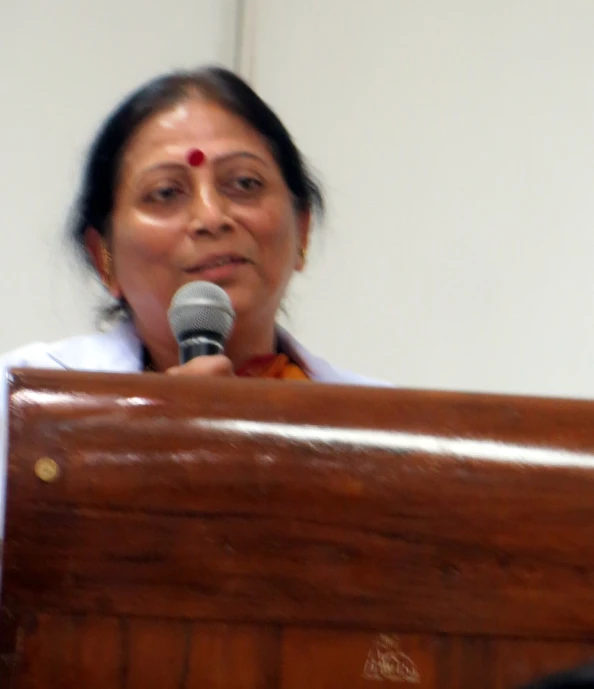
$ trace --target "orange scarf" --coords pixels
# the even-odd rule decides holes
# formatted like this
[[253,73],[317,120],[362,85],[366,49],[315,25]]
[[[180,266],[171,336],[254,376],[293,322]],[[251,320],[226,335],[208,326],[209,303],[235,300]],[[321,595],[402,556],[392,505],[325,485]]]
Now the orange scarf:
[[273,354],[256,357],[247,362],[243,367],[236,371],[236,375],[242,377],[252,377],[291,380],[309,380],[309,376],[297,364],[290,360],[288,356],[284,354]]

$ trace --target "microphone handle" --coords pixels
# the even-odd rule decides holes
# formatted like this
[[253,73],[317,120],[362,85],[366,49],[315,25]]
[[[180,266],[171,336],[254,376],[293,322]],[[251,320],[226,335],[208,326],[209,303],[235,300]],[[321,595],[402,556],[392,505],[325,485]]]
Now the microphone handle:
[[190,337],[183,340],[180,345],[180,364],[184,364],[199,356],[206,356],[224,354],[224,345],[221,341],[209,334],[203,334]]

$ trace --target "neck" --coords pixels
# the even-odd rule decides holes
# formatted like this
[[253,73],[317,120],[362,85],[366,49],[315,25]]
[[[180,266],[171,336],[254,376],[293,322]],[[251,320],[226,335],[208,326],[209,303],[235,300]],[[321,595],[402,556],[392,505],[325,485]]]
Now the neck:
[[234,370],[238,370],[254,357],[274,353],[276,344],[275,324],[273,322],[267,329],[256,329],[247,325],[243,327],[241,323],[236,323],[234,328],[225,346],[225,353],[233,363]]
[[[276,341],[275,324],[273,323],[266,329],[250,327],[251,326],[237,321],[225,347],[225,354],[231,361],[235,370],[239,369],[254,357],[267,354],[274,353]],[[146,349],[151,366],[157,371],[162,372],[174,366],[179,365],[179,346],[168,328],[161,338],[156,338],[147,332],[142,332],[141,328],[137,325],[138,334]]]

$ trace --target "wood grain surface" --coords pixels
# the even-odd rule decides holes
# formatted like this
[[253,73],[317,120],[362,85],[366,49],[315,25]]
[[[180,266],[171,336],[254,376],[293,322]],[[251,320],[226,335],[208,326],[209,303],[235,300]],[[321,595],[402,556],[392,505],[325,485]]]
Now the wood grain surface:
[[[24,370],[14,372],[11,388],[10,457],[0,636],[0,677],[10,689],[251,687],[328,689],[402,683],[430,689],[511,689],[536,676],[594,657],[594,406],[593,402],[347,387],[254,380],[180,380],[158,375],[131,376]],[[35,475],[38,460],[51,457],[60,473],[49,483]]]

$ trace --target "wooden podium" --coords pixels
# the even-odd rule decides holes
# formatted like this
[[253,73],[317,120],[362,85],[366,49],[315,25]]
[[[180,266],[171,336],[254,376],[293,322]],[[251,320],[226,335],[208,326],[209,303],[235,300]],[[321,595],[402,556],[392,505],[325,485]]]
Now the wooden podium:
[[5,689],[373,689],[397,684],[425,689],[511,689],[541,674],[594,658],[594,402],[402,391],[251,380],[180,380],[157,375],[127,376],[25,370],[14,372],[10,393],[9,474],[0,638],[0,688]]

